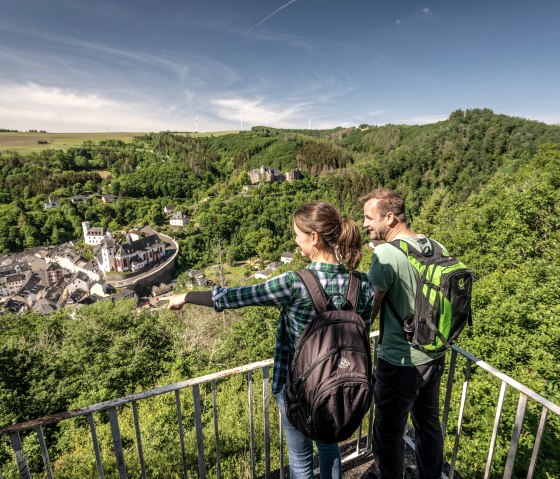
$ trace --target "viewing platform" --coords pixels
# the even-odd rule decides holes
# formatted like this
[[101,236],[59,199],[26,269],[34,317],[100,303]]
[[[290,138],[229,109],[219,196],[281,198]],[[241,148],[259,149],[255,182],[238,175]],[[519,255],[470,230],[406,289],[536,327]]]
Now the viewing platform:
[[[57,459],[49,454],[48,436],[66,423],[75,421],[75,428],[82,431],[80,460],[90,463],[91,477],[125,479],[129,477],[228,478],[289,478],[286,448],[280,419],[271,390],[272,359],[253,363],[22,423],[0,428],[0,442],[10,443],[13,454],[11,460],[0,463],[0,479],[41,477],[57,478]],[[445,466],[442,478],[462,477],[468,479],[475,477],[532,478],[539,472],[545,477],[544,472],[555,474],[560,472],[547,470],[547,458],[539,454],[545,434],[553,445],[559,443],[560,406],[554,404],[522,384],[457,346],[448,351],[446,372],[441,385],[442,422],[445,444]],[[372,439],[373,407],[352,439],[342,445],[344,478],[366,478],[372,467]],[[470,421],[469,386],[478,382],[491,385],[485,400],[487,413],[492,422],[491,433],[479,435]],[[469,450],[473,448],[484,453],[485,464],[473,474],[463,472],[471,469]],[[152,424],[168,422],[173,434],[166,435]],[[173,457],[174,465],[150,462],[161,453],[161,457]],[[153,411],[163,411],[164,402],[173,413],[154,419]],[[234,457],[237,462],[226,471],[224,465],[227,457]],[[231,439],[232,435],[242,438],[244,446],[238,448]],[[404,440],[414,450],[414,438],[407,435]],[[150,444],[157,444],[157,451],[148,451],[148,436]],[[378,332],[373,332],[371,338],[375,349]],[[159,400],[156,406],[147,409],[149,401]],[[232,418],[232,410],[238,411],[238,416]],[[470,439],[465,439],[466,425]],[[244,398],[238,405],[235,401],[240,397]],[[235,398],[231,394],[232,389],[238,394]]]

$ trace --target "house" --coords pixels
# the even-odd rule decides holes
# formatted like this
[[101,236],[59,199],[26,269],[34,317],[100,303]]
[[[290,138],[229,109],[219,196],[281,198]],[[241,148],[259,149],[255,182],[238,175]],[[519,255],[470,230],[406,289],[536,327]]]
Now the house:
[[109,296],[111,287],[106,283],[103,281],[99,281],[101,282],[97,282],[91,286],[90,291],[90,295],[95,296],[101,298]]
[[92,246],[100,244],[106,236],[107,237],[112,238],[112,233],[108,230],[101,227],[92,227],[88,221],[83,221],[82,225],[84,237],[84,242],[89,245]]
[[75,204],[87,202],[89,199],[88,197],[81,195],[74,195],[69,198],[71,202],[71,203]]
[[57,305],[56,301],[53,301],[45,297],[38,300],[33,307],[32,310],[42,315],[46,315],[51,313],[57,310]]
[[174,207],[172,206],[166,205],[163,210],[165,215],[169,215],[173,214],[174,210]]
[[170,221],[170,225],[173,226],[178,226],[182,227],[187,225],[189,221],[189,217],[185,214],[184,215],[181,211],[177,211],[171,216]]
[[102,194],[101,197],[103,203],[113,203],[116,201],[117,197],[117,196],[110,194]]
[[287,264],[292,262],[295,256],[295,253],[289,252],[283,252],[281,255],[280,260],[283,264]]
[[58,197],[54,196],[50,196],[47,201],[44,202],[44,210],[56,208],[59,206],[59,201]]
[[134,290],[129,289],[125,288],[122,288],[115,294],[107,298],[114,302],[119,300],[126,299],[133,299],[137,300],[139,298],[138,297]]
[[77,272],[69,279],[67,286],[67,291],[69,295],[72,295],[75,291],[79,290],[83,291],[87,294],[89,294],[90,284],[90,279],[85,273],[81,272]]
[[46,269],[46,278],[48,286],[52,286],[58,282],[58,281],[64,277],[65,271],[57,262],[51,262]]
[[18,292],[27,282],[31,276],[31,272],[29,271],[23,273],[17,273],[6,276],[2,278],[2,283],[0,286],[0,296],[9,296],[14,294]]
[[192,281],[194,286],[207,286],[208,282],[208,281],[205,275],[202,271],[192,269],[187,271],[187,275]]
[[155,296],[160,296],[173,290],[173,285],[171,284],[161,283],[161,284],[152,288],[152,293],[151,291],[152,296],[157,297]]
[[278,267],[282,265],[282,263],[278,261],[274,262],[272,262],[268,264],[264,270],[256,272],[253,276],[257,279],[265,279],[271,276]]

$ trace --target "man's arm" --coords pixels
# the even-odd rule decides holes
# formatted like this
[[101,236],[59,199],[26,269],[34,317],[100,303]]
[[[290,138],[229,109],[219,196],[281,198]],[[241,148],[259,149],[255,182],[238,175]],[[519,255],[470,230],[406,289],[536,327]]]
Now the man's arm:
[[379,288],[379,287],[375,285],[373,286],[374,294],[374,301],[372,313],[372,321],[377,317],[379,313],[381,308],[382,302],[386,294],[386,292],[382,292]]

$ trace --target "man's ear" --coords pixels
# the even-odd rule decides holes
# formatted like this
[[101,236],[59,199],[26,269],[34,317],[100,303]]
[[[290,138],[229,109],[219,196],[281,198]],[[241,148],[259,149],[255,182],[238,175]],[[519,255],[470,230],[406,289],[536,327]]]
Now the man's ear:
[[400,221],[394,213],[390,212],[387,215],[387,222],[388,226],[393,227],[395,227]]

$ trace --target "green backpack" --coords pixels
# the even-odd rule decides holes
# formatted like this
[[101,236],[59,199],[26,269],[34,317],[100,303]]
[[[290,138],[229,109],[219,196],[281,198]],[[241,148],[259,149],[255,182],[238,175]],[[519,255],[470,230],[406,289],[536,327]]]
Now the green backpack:
[[471,296],[474,274],[466,268],[464,264],[443,252],[441,247],[437,242],[429,240],[432,247],[432,254],[427,257],[401,239],[389,242],[405,255],[418,274],[414,313],[406,319],[401,319],[390,302],[386,301],[394,315],[402,324],[408,341],[416,348],[426,352],[436,352],[443,351],[450,347],[467,323],[472,326]]

